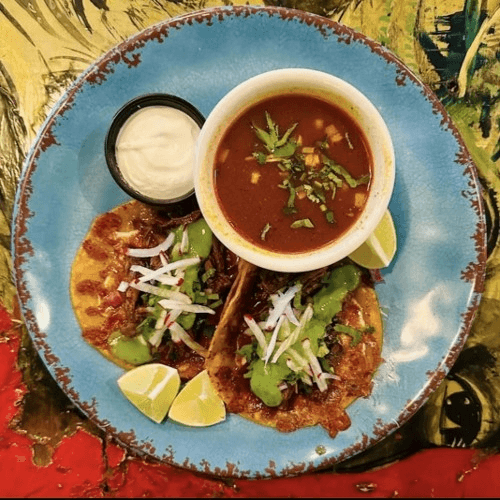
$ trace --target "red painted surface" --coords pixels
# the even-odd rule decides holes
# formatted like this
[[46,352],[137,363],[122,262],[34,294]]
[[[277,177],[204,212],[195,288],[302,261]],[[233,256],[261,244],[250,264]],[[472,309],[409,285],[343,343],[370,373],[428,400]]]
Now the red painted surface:
[[[497,497],[500,490],[500,455],[483,457],[475,450],[436,449],[423,451],[404,460],[377,471],[343,475],[324,472],[290,478],[262,480],[239,480],[228,482],[195,474],[188,471],[154,463],[130,456],[117,445],[106,443],[82,429],[63,439],[54,452],[50,465],[42,467],[33,464],[32,440],[12,430],[10,423],[19,410],[19,404],[25,391],[21,374],[16,365],[20,337],[12,331],[15,325],[0,308],[0,497],[7,497],[186,497],[385,497]],[[5,335],[6,330],[12,330],[10,335]]]

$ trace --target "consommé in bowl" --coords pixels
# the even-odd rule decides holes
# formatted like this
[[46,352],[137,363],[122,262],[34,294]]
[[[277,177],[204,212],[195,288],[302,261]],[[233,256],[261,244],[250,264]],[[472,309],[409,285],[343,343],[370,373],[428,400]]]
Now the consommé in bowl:
[[280,272],[301,272],[316,269],[336,262],[347,256],[364,243],[379,223],[389,204],[395,180],[395,160],[392,142],[387,126],[373,103],[352,85],[330,74],[311,69],[291,68],[270,71],[248,79],[234,88],[219,101],[205,121],[196,145],[194,175],[195,194],[205,219],[219,240],[240,257],[260,267]]

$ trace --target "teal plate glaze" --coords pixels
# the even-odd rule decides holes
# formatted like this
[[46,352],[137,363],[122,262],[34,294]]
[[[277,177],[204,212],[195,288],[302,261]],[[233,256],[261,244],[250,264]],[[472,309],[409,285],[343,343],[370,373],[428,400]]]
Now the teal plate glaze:
[[[62,97],[45,120],[25,162],[15,203],[12,246],[15,280],[26,324],[41,357],[63,390],[90,419],[125,446],[169,464],[217,476],[254,478],[291,475],[329,466],[364,450],[398,428],[416,412],[450,369],[464,343],[481,296],[486,258],[486,228],[477,173],[463,142],[439,100],[413,73],[383,46],[346,27],[316,15],[280,8],[248,6],[206,9],[166,21],[137,34],[111,50],[84,72]],[[328,72],[353,84],[375,104],[389,127],[396,151],[396,183],[390,206],[398,237],[398,251],[391,265],[378,273],[376,288],[385,317],[383,362],[375,376],[372,396],[355,401],[348,410],[352,425],[332,440],[320,426],[285,434],[250,422],[236,415],[229,415],[223,423],[209,428],[190,428],[168,421],[157,425],[132,407],[120,392],[116,382],[123,371],[103,357],[83,340],[70,302],[69,283],[72,260],[94,217],[129,199],[116,185],[104,163],[104,139],[115,112],[126,102],[140,94],[162,92],[176,95],[194,104],[205,117],[228,91],[245,79],[266,71],[286,67],[305,67]]]

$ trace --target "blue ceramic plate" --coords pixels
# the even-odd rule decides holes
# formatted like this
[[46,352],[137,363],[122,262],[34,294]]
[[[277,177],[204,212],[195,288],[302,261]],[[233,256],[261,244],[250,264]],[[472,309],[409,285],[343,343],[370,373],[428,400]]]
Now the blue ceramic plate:
[[[419,408],[449,370],[465,340],[482,291],[485,256],[485,226],[476,172],[462,141],[439,101],[404,65],[380,45],[336,23],[304,12],[274,8],[235,7],[210,9],[173,19],[148,29],[116,47],[90,67],[65,94],[47,118],[27,158],[16,200],[12,248],[15,261],[15,278],[26,322],[35,345],[49,370],[69,397],[97,424],[126,445],[168,463],[221,476],[258,477],[293,474],[330,465],[363,450],[400,426]],[[390,205],[398,235],[398,254],[389,268],[383,270],[376,288],[385,316],[384,362],[375,376],[373,395],[355,402],[348,411],[353,425],[332,440],[320,426],[285,434],[247,421],[231,414],[224,423],[208,428],[187,428],[169,421],[159,425],[147,419],[120,394],[116,381],[123,372],[83,341],[69,298],[69,276],[74,255],[95,216],[129,199],[114,183],[104,161],[104,138],[115,112],[127,101],[143,93],[163,92],[177,95],[194,104],[205,116],[230,89],[255,74],[282,67],[305,67],[329,72],[351,83],[372,100],[387,123],[394,141],[397,169],[395,189]]]

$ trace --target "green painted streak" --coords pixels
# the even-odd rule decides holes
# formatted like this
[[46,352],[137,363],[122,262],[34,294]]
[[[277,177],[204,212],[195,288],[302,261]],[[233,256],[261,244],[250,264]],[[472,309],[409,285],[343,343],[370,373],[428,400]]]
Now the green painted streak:
[[463,138],[467,146],[467,148],[477,168],[481,177],[486,180],[488,184],[498,192],[500,192],[500,179],[498,166],[491,160],[490,153],[485,149],[478,146],[478,139],[475,134],[474,129],[470,127],[470,123],[479,123],[479,111],[471,107],[462,101],[450,104],[446,108]]
[[464,10],[465,16],[465,38],[466,50],[470,47],[476,36],[480,28],[481,6],[481,2],[478,2],[478,0],[467,0],[465,4]]
[[[390,41],[388,47],[396,53],[411,70],[418,74],[419,66],[416,59],[415,34],[419,6],[420,2],[417,0],[400,0],[396,2],[391,2],[391,8],[393,12],[390,23],[389,34]],[[398,26],[400,29],[393,29],[394,26]]]

